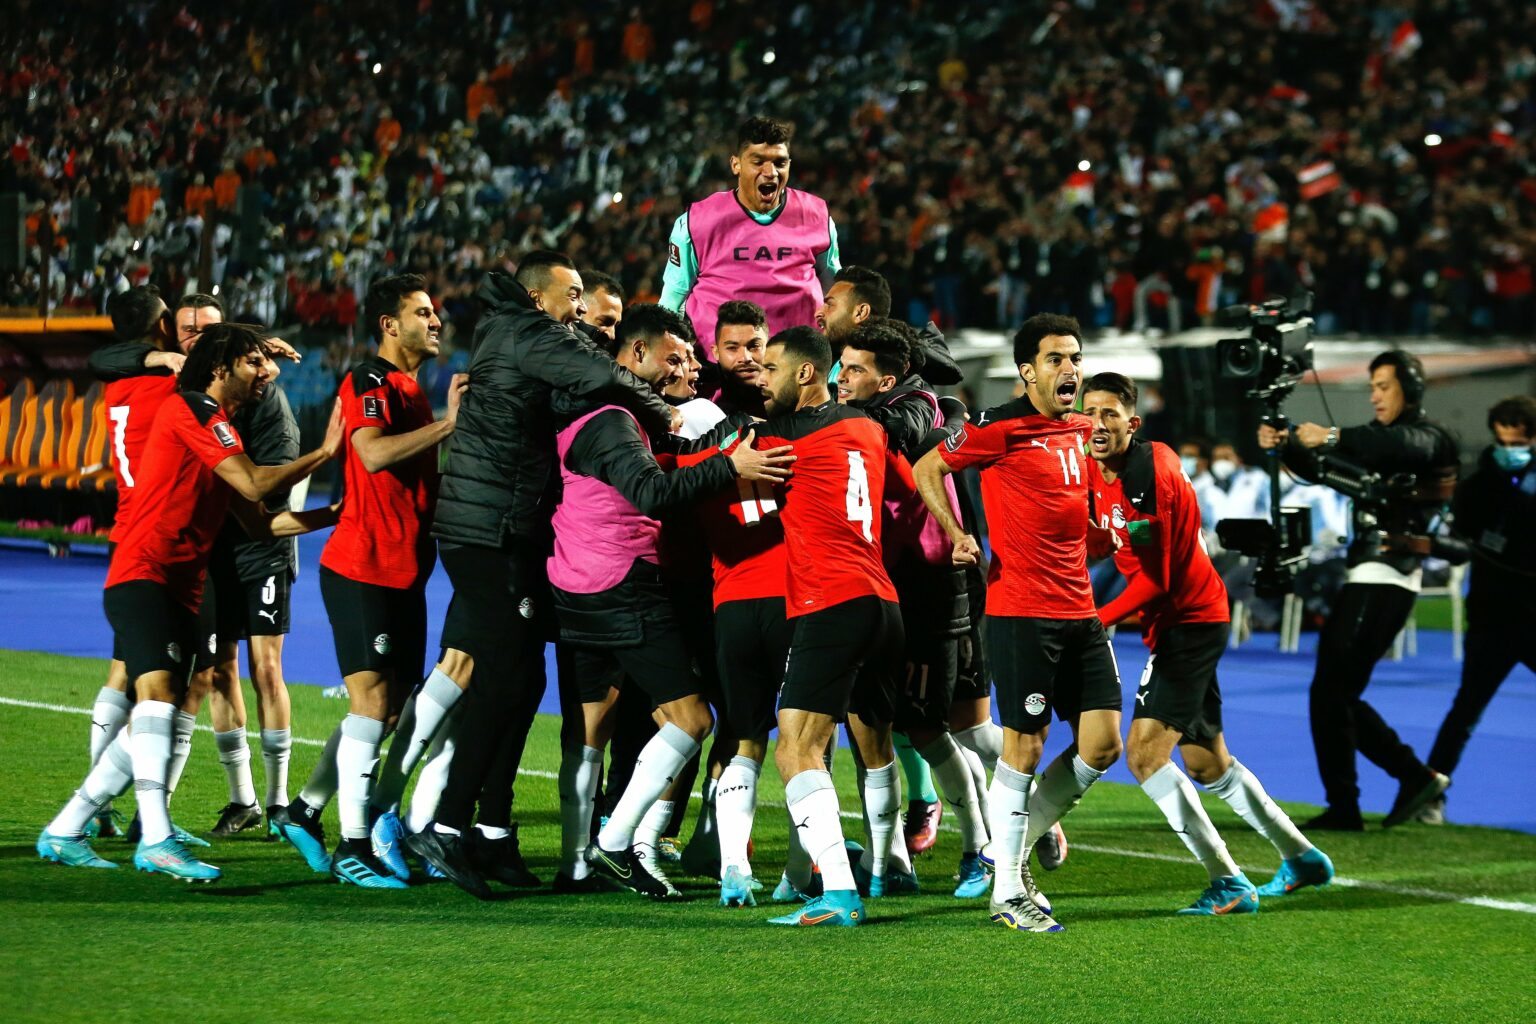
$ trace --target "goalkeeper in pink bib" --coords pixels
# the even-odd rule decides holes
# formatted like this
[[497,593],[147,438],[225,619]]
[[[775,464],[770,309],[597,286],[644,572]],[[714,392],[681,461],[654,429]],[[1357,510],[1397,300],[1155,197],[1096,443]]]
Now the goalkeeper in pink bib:
[[789,188],[791,124],[772,118],[754,117],[742,124],[730,165],[737,182],[735,189],[718,192],[690,205],[672,226],[660,304],[686,313],[711,360],[714,356],[717,308],[732,299],[748,299],[765,309],[769,335],[792,326],[812,326],[823,299],[823,286],[840,268],[837,234],[825,202],[815,195]]

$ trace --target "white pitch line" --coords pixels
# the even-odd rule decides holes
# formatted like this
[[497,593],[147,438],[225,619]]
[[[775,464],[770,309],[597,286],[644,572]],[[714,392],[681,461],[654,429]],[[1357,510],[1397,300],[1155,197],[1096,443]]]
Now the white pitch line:
[[[1332,883],[1347,888],[1355,888],[1442,902],[1452,902],[1485,908],[1531,914],[1536,914],[1536,904],[1477,896],[1467,896],[1416,887],[1405,887],[1379,882],[1338,876]],[[1175,855],[1102,846],[1073,842],[1071,847],[1085,852],[1170,863],[1187,864],[1190,858]],[[4,697],[0,697],[0,704],[23,708],[89,716],[91,709]],[[548,779],[558,779],[558,773],[519,767],[517,775]],[[326,741],[294,736],[292,742],[303,746],[323,747]],[[863,819],[861,814],[844,810],[840,816],[850,819]],[[762,800],[759,806],[780,807],[784,805]],[[197,731],[213,733],[211,726],[197,725]],[[944,832],[955,832],[959,830],[948,826],[940,826]],[[701,795],[693,792],[690,799],[699,800]],[[248,737],[258,736],[248,732]]]

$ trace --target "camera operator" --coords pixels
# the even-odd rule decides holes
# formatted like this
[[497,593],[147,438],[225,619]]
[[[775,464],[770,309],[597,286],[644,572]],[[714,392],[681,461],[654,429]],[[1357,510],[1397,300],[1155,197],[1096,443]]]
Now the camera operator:
[[[1264,449],[1281,448],[1284,465],[1301,477],[1325,483],[1353,496],[1354,539],[1348,551],[1346,583],[1333,605],[1319,638],[1317,663],[1310,690],[1310,718],[1315,750],[1328,808],[1302,828],[1363,831],[1355,756],[1356,749],[1400,782],[1400,791],[1384,824],[1387,828],[1408,819],[1443,793],[1450,779],[1424,765],[1362,696],[1377,660],[1386,652],[1412,612],[1421,583],[1423,556],[1429,553],[1430,521],[1437,509],[1418,496],[1454,478],[1458,457],[1455,441],[1443,427],[1428,418],[1421,407],[1425,386],[1422,364],[1412,355],[1395,349],[1378,355],[1370,364],[1370,399],[1375,415],[1372,423],[1343,429],[1304,422],[1288,432],[1266,424],[1259,428],[1258,443]],[[1347,480],[1365,478],[1368,473],[1383,479],[1411,475],[1417,493],[1385,502],[1376,494],[1351,490]]]
[[[1490,409],[1487,422],[1494,441],[1482,454],[1473,473],[1458,487],[1454,504],[1454,531],[1470,545],[1474,563],[1467,598],[1468,626],[1460,686],[1427,761],[1435,771],[1452,775],[1485,708],[1518,662],[1536,672],[1536,636],[1531,627],[1536,621],[1536,537],[1529,527],[1536,522],[1536,467],[1532,461],[1532,443],[1536,438],[1536,397],[1518,396],[1501,400]],[[1425,807],[1419,819],[1432,824],[1443,823],[1443,799]]]

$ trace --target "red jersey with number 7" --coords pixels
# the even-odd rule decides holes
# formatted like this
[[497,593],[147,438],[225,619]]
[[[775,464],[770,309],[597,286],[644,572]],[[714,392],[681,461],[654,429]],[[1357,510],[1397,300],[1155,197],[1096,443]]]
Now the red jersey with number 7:
[[886,484],[887,437],[882,427],[861,411],[832,402],[772,418],[757,427],[759,450],[792,444],[795,459],[780,510],[786,549],[786,616],[792,619],[867,595],[894,602],[898,599],[882,561],[880,510]]
[[119,537],[104,586],[145,579],[165,585],[180,603],[196,612],[201,602],[204,574],[214,542],[226,515],[232,490],[213,470],[221,461],[244,452],[243,443],[217,402],[205,393],[187,391],[161,404],[144,447],[136,478],[137,498],[117,531]]
[[168,370],[148,370],[138,375],[108,382],[104,387],[103,396],[111,429],[111,465],[117,485],[117,503],[110,540],[117,541],[128,518],[133,495],[136,489],[143,451],[156,416],[163,402],[177,392],[177,377]]
[[1090,418],[1073,412],[1058,420],[1041,415],[1025,397],[981,413],[936,449],[952,471],[974,466],[981,467],[981,492],[991,547],[985,610],[987,615],[1064,620],[1097,617],[1087,567],[1087,530],[1089,522],[1089,486],[1084,446],[1093,426]]

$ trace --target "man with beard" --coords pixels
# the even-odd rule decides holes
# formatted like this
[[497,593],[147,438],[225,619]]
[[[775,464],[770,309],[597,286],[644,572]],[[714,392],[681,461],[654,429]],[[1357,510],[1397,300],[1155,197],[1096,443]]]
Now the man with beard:
[[[978,563],[981,549],[954,513],[944,477],[971,465],[980,466],[983,501],[993,547],[986,606],[989,661],[997,687],[1005,743],[988,796],[995,870],[991,920],[1018,932],[1061,931],[1030,877],[1026,857],[1033,844],[1071,809],[1120,755],[1120,682],[1110,642],[1094,605],[1086,559],[1112,551],[1114,535],[1092,525],[1083,450],[1092,422],[1073,411],[1081,378],[1081,331],[1075,318],[1041,313],[1026,321],[1014,338],[1014,358],[1026,390],[1021,398],[981,414],[919,460],[913,472],[928,508],[950,539],[956,564]],[[1034,794],[1031,790],[1053,709],[1072,728],[1075,741],[1044,773]]]

